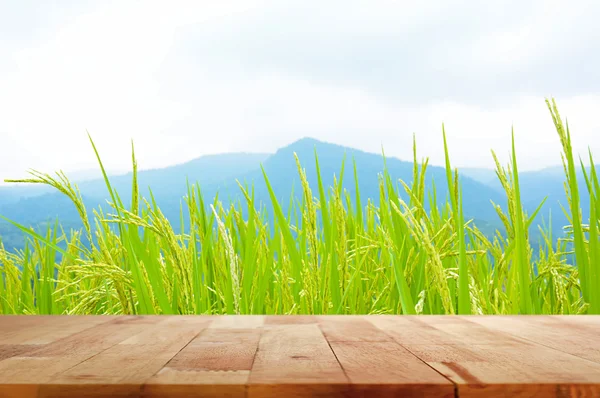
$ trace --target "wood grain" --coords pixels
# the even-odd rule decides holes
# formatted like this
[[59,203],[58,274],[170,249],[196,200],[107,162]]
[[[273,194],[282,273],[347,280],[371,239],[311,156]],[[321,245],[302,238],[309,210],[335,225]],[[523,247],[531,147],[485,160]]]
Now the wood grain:
[[449,381],[407,350],[399,345],[392,342],[370,342],[341,341],[330,343],[337,358],[350,381],[352,392],[357,395],[387,397],[454,397],[454,385]]
[[0,324],[0,341],[4,344],[47,344],[100,324],[110,321],[114,317],[81,316],[6,316]]
[[[484,397],[505,395],[518,396],[560,397],[565,396],[593,396],[600,395],[600,368],[597,363],[521,338],[512,334],[492,330],[472,321],[467,317],[422,317],[409,319],[390,318],[385,320],[376,319],[372,321],[391,333],[399,343],[457,385],[459,396],[473,396]],[[401,328],[406,328],[407,322],[422,325],[427,345],[418,340],[413,343],[402,338]],[[438,336],[438,344],[431,340],[432,336]],[[546,328],[540,327],[540,334]]]
[[517,317],[503,317],[499,319],[486,317],[469,317],[468,321],[485,327],[491,330],[497,331],[518,337],[596,362],[600,364],[600,339],[597,338],[600,333],[600,323],[591,323],[597,317],[585,317],[583,321],[573,321],[575,318],[565,317],[558,318],[546,316],[540,316],[535,318],[521,319]]
[[[123,317],[100,323],[91,328],[85,319],[81,321],[86,327],[82,330],[71,335],[40,346],[34,350],[28,350],[18,355],[0,361],[0,384],[30,384],[37,385],[49,383],[59,374],[69,369],[101,352],[142,331],[146,327],[157,322],[158,318],[142,317]],[[60,317],[55,320],[59,326],[63,321],[67,326],[73,321],[65,317]],[[42,329],[47,321],[52,324],[52,320],[44,317],[43,322],[35,328]],[[56,324],[53,324],[51,331],[55,329]]]
[[170,360],[166,366],[149,380],[144,387],[144,396],[193,397],[244,397],[246,393],[246,388],[262,330],[263,318],[259,317],[254,318],[242,317],[233,322],[236,318],[229,317],[213,323]]
[[171,317],[160,321],[132,336],[63,372],[52,380],[40,390],[44,396],[80,396],[85,389],[83,385],[90,384],[103,387],[91,390],[85,395],[90,396],[109,396],[138,394],[143,383],[159,371],[179,352],[211,322],[207,319],[187,317]]
[[348,380],[324,336],[317,325],[313,324],[265,326],[260,340],[259,347],[251,372],[249,382],[249,397],[270,397],[287,396],[291,397],[318,396],[344,396],[348,388]]
[[388,342],[392,341],[391,337],[366,320],[362,317],[350,316],[324,316],[319,318],[319,325],[328,342]]
[[0,316],[0,397],[228,397],[394,397],[398,396],[531,397],[600,397],[600,317],[594,316],[382,316],[126,316]]

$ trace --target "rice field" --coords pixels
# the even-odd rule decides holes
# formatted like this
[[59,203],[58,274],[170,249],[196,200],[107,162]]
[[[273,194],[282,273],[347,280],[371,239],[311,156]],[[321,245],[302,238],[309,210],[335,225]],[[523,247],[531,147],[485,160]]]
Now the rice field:
[[[122,198],[113,190],[96,151],[104,175],[112,210],[86,209],[77,188],[61,172],[54,176],[35,172],[22,183],[49,184],[71,199],[85,225],[81,231],[63,231],[58,224],[41,235],[28,227],[12,223],[29,237],[25,249],[14,253],[0,245],[0,313],[7,314],[600,314],[600,243],[599,239],[600,185],[591,154],[588,169],[573,153],[569,128],[562,122],[555,101],[546,101],[561,144],[570,224],[560,238],[541,227],[543,242],[535,248],[528,237],[537,213],[524,213],[520,195],[517,156],[513,140],[511,162],[503,166],[496,158],[497,174],[507,196],[507,212],[495,205],[504,230],[489,238],[464,216],[458,172],[452,168],[444,133],[448,195],[445,205],[438,205],[430,183],[425,178],[428,161],[418,162],[415,145],[413,182],[393,181],[385,170],[380,176],[378,206],[372,200],[362,204],[355,170],[356,197],[344,191],[339,180],[331,186],[310,186],[297,158],[303,193],[303,203],[293,212],[284,212],[263,172],[270,193],[272,214],[254,200],[252,187],[239,185],[245,201],[224,208],[217,198],[204,198],[199,186],[189,185],[185,201],[188,230],[180,232],[170,224],[152,198],[140,197],[137,182],[137,169],[134,152],[131,206],[124,206]],[[582,220],[581,195],[590,196],[590,220]],[[579,168],[583,169],[587,191],[579,191],[577,177]]]

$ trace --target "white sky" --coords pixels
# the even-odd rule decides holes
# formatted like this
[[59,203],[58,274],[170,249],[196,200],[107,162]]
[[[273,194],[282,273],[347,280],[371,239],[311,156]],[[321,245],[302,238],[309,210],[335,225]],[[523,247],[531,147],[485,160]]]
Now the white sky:
[[382,144],[387,155],[410,160],[412,133],[416,133],[421,155],[430,157],[433,164],[442,164],[441,122],[445,124],[454,165],[492,167],[491,148],[507,159],[512,124],[515,129],[520,168],[524,170],[560,164],[559,143],[543,98],[555,95],[562,115],[568,118],[577,151],[583,154],[589,146],[600,157],[600,119],[595,113],[600,104],[600,29],[596,28],[600,2],[537,0],[524,5],[519,1],[486,2],[468,1],[237,1],[78,1],[0,0],[0,179],[21,177],[29,167],[44,171],[89,169],[97,166],[85,130],[91,133],[109,170],[126,170],[130,163],[130,142],[133,138],[141,169],[176,164],[205,154],[240,151],[269,152],[305,136],[379,153]]

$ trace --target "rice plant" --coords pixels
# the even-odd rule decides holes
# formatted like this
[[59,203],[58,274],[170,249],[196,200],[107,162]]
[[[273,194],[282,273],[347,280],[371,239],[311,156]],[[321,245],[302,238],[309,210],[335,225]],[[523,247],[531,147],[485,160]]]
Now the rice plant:
[[[302,201],[285,214],[263,169],[263,177],[270,194],[270,205],[255,202],[253,186],[238,184],[243,201],[224,207],[218,197],[205,199],[200,186],[189,184],[181,214],[189,228],[178,233],[153,199],[139,195],[135,154],[132,147],[133,175],[131,205],[125,207],[119,193],[113,190],[93,141],[93,147],[103,174],[112,211],[86,208],[77,187],[62,173],[52,176],[32,171],[31,178],[14,182],[51,185],[71,199],[82,220],[83,230],[65,232],[57,222],[43,234],[6,219],[28,236],[24,250],[10,251],[0,244],[0,313],[7,314],[600,314],[600,185],[591,153],[587,170],[582,159],[576,166],[568,126],[562,122],[555,102],[546,101],[562,146],[569,221],[565,236],[553,237],[550,228],[540,228],[543,241],[536,255],[528,237],[543,203],[530,215],[522,206],[514,134],[510,164],[502,166],[493,152],[497,176],[506,194],[507,207],[492,203],[505,230],[488,237],[464,216],[459,172],[451,167],[450,152],[443,130],[448,196],[444,205],[437,204],[435,184],[425,180],[429,160],[418,161],[415,143],[413,181],[393,181],[385,167],[379,178],[379,199],[361,203],[357,173],[354,165],[355,198],[343,189],[344,167],[332,186],[324,186],[315,152],[318,185],[311,187],[299,160],[295,158],[302,187]],[[590,220],[583,220],[580,195],[590,195]],[[577,167],[582,167],[588,192],[578,192]]]

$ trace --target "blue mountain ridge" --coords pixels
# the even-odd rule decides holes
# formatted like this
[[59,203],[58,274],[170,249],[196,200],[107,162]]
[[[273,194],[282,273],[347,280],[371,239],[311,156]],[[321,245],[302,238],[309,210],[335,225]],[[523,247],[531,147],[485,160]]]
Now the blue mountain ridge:
[[[363,207],[369,199],[377,206],[379,197],[379,178],[384,168],[384,161],[381,155],[323,142],[312,138],[304,138],[280,149],[273,154],[233,153],[204,156],[178,165],[157,169],[140,171],[138,175],[140,190],[144,197],[149,198],[149,186],[162,211],[175,227],[180,225],[180,210],[187,191],[187,183],[198,183],[208,205],[217,193],[224,206],[244,199],[237,182],[254,186],[255,200],[270,209],[270,200],[261,169],[262,165],[282,206],[287,209],[293,191],[296,201],[301,201],[302,189],[294,157],[296,153],[306,174],[314,196],[318,196],[315,150],[318,156],[323,182],[326,187],[333,186],[334,175],[339,181],[343,159],[346,167],[343,186],[353,199],[355,195],[354,162],[356,167]],[[74,207],[64,195],[36,186],[0,186],[0,214],[26,226],[40,226],[58,219],[65,229],[82,227]],[[474,219],[477,225],[488,235],[493,234],[496,228],[502,229],[497,215],[490,201],[505,207],[506,199],[498,182],[492,179],[487,183],[481,180],[495,175],[491,169],[467,169],[461,176],[465,217]],[[521,173],[522,200],[527,211],[532,212],[546,195],[548,199],[541,213],[547,219],[551,213],[555,232],[560,233],[567,220],[559,207],[566,204],[563,186],[564,177],[558,172],[542,171]],[[100,205],[107,210],[106,200],[109,196],[103,179],[86,180],[78,184],[89,213]],[[428,191],[435,184],[438,203],[445,203],[447,196],[445,168],[429,165],[426,177]],[[402,180],[410,186],[413,176],[413,163],[388,156],[386,160],[388,172],[394,181]],[[23,246],[21,231],[4,222],[0,222],[0,237],[7,248]],[[130,199],[132,173],[110,177],[111,183],[126,204]]]

